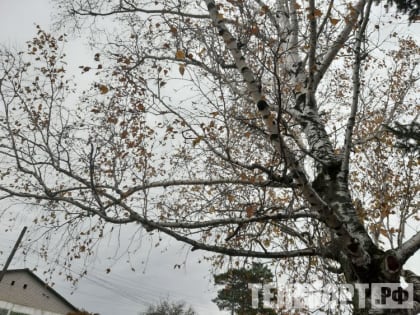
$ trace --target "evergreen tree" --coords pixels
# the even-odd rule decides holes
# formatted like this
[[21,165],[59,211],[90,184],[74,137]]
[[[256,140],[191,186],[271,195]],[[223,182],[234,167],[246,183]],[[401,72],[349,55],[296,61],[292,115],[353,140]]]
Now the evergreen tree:
[[265,309],[263,307],[262,298],[260,295],[258,308],[252,308],[252,294],[248,284],[254,283],[263,284],[269,283],[273,281],[273,274],[266,266],[260,263],[253,263],[250,269],[245,268],[235,269],[231,269],[225,273],[214,275],[214,280],[215,284],[224,286],[218,293],[217,297],[213,300],[218,306],[220,310],[230,310],[231,314],[246,315],[262,314],[267,315],[272,315],[276,314],[274,310],[269,308]]

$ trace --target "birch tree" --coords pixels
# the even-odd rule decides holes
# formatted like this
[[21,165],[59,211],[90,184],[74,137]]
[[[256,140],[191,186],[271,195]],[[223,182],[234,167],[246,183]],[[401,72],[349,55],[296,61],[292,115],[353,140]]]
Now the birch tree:
[[[416,286],[415,303],[420,302],[418,276],[403,266],[420,248],[418,193],[419,158],[412,152],[401,151],[393,134],[386,126],[413,120],[418,110],[418,60],[420,49],[415,39],[401,35],[387,25],[400,23],[400,17],[383,12],[370,1],[228,0],[184,1],[89,0],[66,1],[55,0],[60,24],[86,35],[90,31],[93,48],[91,64],[80,65],[81,75],[93,75],[93,84],[81,92],[68,77],[65,59],[66,36],[49,34],[40,28],[25,52],[15,53],[2,49],[0,87],[2,109],[0,127],[1,183],[2,199],[16,200],[45,210],[34,222],[68,235],[63,255],[67,265],[82,255],[88,255],[110,226],[140,224],[145,232],[167,235],[197,250],[213,252],[215,264],[223,264],[227,257],[271,260],[294,282],[321,281],[325,283],[399,283],[401,275]],[[366,314],[370,308],[361,309],[354,299],[353,314]],[[41,256],[48,257],[49,247],[41,247]]]

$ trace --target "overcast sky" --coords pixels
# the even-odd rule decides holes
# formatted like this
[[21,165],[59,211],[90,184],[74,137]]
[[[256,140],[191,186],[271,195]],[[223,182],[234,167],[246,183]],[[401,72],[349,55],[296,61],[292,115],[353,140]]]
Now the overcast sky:
[[[192,253],[175,241],[170,241],[165,245],[155,249],[154,244],[144,243],[138,253],[134,254],[130,264],[126,262],[126,256],[116,261],[116,255],[112,248],[119,245],[111,241],[102,250],[95,265],[90,268],[88,274],[81,282],[75,291],[70,284],[58,276],[53,280],[56,282],[55,289],[77,307],[105,315],[123,314],[128,315],[136,315],[148,305],[156,303],[161,299],[168,297],[172,300],[183,300],[190,304],[201,315],[227,314],[218,311],[217,306],[210,300],[215,297],[215,289],[212,284],[208,265],[204,262],[198,263],[204,252],[196,252]],[[51,9],[48,0],[0,0],[0,43],[9,47],[24,48],[24,43],[35,35],[35,24],[39,24],[43,29],[49,29]],[[79,65],[83,64],[83,60],[92,60],[91,52],[82,44],[82,40],[72,40],[67,46],[66,52],[69,58],[69,66],[76,74]],[[3,228],[0,232],[0,249],[3,253],[0,257],[0,265],[5,261],[23,225],[28,223],[21,219],[15,226],[13,231],[6,233]],[[21,250],[16,255],[11,268],[27,267],[32,269],[38,262],[37,253],[29,253],[26,263]],[[420,274],[419,255],[409,261],[407,267]],[[109,266],[112,270],[108,275],[105,271]],[[173,269],[176,264],[182,265],[180,269]],[[125,235],[130,232],[134,228],[128,228]],[[6,206],[0,203],[0,210]],[[131,267],[136,268],[135,272],[131,271]],[[78,266],[74,266],[76,272]]]
[[[123,314],[128,315],[136,315],[148,305],[157,303],[161,299],[168,298],[175,301],[182,300],[191,305],[201,315],[223,314],[211,300],[216,294],[209,271],[209,266],[205,262],[197,263],[204,252],[197,252],[191,253],[178,242],[171,240],[165,245],[156,248],[145,240],[139,252],[132,255],[131,263],[127,264],[125,255],[117,261],[114,249],[119,246],[111,242],[103,247],[95,264],[89,269],[88,274],[80,283],[76,290],[60,276],[55,277],[55,289],[77,307],[105,315]],[[20,49],[26,48],[25,42],[31,39],[36,34],[35,25],[39,24],[43,29],[50,30],[51,18],[51,6],[48,0],[0,0],[0,44],[9,47]],[[93,54],[83,45],[83,41],[73,39],[67,45],[66,52],[68,56],[70,72],[79,73],[78,66],[87,60],[91,61]],[[23,225],[28,224],[30,230],[30,222],[20,219],[15,225],[12,232],[0,231],[0,262],[0,266],[4,263]],[[19,268],[23,267],[34,268],[39,262],[39,258],[36,253],[30,253],[25,263],[22,251],[18,251],[10,268]],[[123,235],[127,237],[130,232],[129,227]],[[0,203],[0,212],[7,205]],[[106,273],[107,267],[111,267],[111,273]],[[174,265],[181,265],[181,268],[174,269]],[[74,264],[73,268],[77,271],[78,267]],[[131,267],[135,268],[135,272],[131,271]],[[45,278],[41,272],[40,277]]]

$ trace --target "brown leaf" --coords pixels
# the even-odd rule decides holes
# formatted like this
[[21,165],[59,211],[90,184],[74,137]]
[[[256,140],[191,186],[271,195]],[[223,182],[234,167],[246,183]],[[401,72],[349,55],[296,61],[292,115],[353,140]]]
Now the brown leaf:
[[185,71],[185,65],[181,64],[179,66],[179,71],[182,77],[184,75]]
[[380,234],[384,236],[384,237],[388,237],[388,233],[386,229],[382,228],[379,229]]
[[322,15],[322,11],[318,9],[314,9],[314,16],[317,17],[321,17]]
[[250,33],[253,35],[257,35],[259,33],[259,29],[258,26],[255,25],[251,27]]
[[335,26],[340,20],[339,19],[331,18],[330,19],[330,23]]
[[100,91],[101,94],[105,94],[108,93],[109,89],[107,86],[101,84],[99,85],[98,86],[98,87]]
[[172,28],[171,26],[169,31],[173,34],[171,35],[174,35],[174,37],[177,33],[177,28],[172,26]]
[[139,103],[136,104],[136,109],[142,112],[146,111],[145,110],[145,108],[143,104],[139,102]]
[[116,124],[118,122],[118,118],[117,118],[114,116],[110,116],[109,118],[108,116],[107,122],[114,124]]
[[185,52],[181,50],[178,50],[176,53],[175,57],[177,58],[175,59],[181,60],[185,59]]
[[261,8],[260,14],[263,15],[264,15],[271,10],[269,8],[267,5],[263,5]]
[[199,136],[193,140],[192,145],[195,146],[204,138],[201,136]]
[[303,87],[304,86],[300,83],[297,83],[295,86],[295,91],[297,92],[301,92]]
[[246,216],[249,218],[253,217],[255,213],[255,208],[253,206],[249,206],[245,208],[246,212]]

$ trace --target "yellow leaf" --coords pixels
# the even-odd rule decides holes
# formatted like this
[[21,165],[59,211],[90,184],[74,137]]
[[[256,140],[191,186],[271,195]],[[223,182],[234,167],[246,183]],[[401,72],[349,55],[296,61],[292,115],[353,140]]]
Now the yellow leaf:
[[185,52],[181,50],[178,50],[176,53],[176,59],[181,60],[185,59]]

